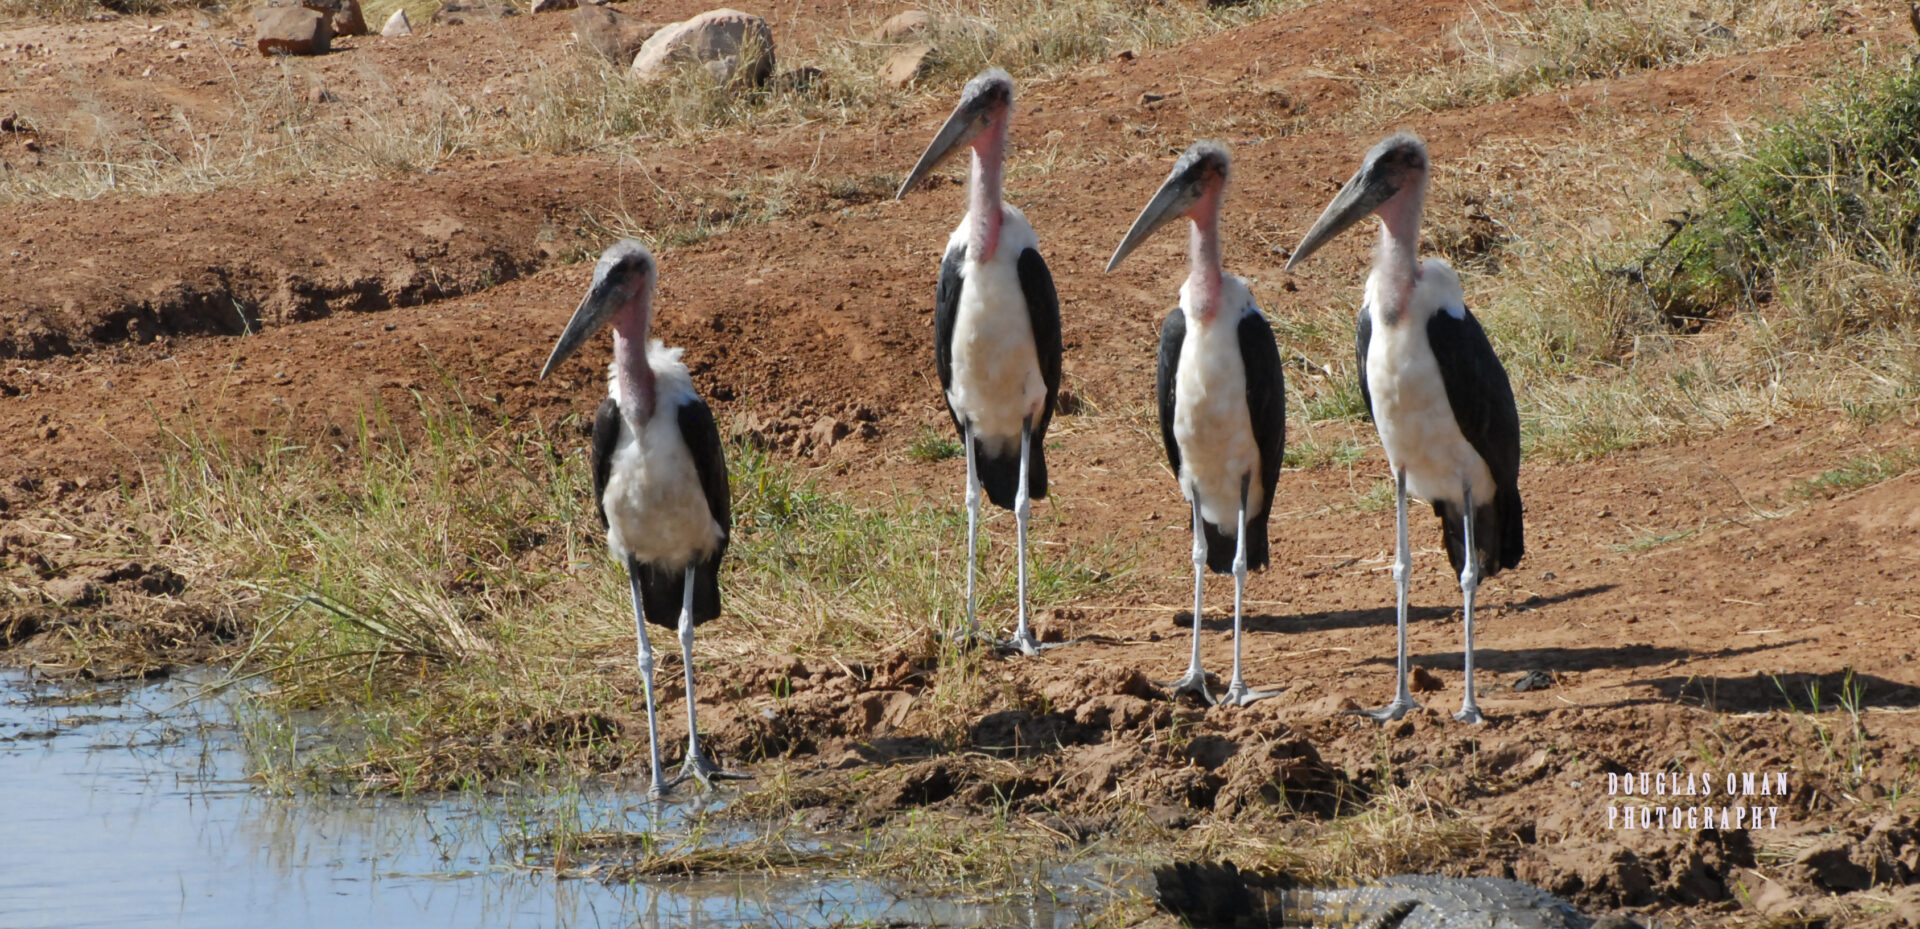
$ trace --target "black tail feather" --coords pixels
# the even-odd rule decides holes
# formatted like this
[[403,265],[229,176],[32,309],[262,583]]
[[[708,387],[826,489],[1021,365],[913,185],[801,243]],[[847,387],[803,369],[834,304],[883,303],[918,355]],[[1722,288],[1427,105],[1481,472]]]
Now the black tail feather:
[[[1494,503],[1476,507],[1474,526],[1476,547],[1480,549],[1483,578],[1492,577],[1504,569],[1517,567],[1524,552],[1524,537],[1518,492],[1497,492]],[[1433,504],[1433,509],[1442,522],[1443,542],[1455,574],[1461,573],[1465,567],[1465,525],[1461,509],[1448,501],[1438,501]]]
[[[1236,553],[1236,536],[1232,530],[1224,530],[1203,519],[1202,528],[1207,547],[1207,567],[1215,574],[1230,574]],[[1247,558],[1249,571],[1265,569],[1269,564],[1268,513],[1262,512],[1258,514],[1249,514],[1247,530]]]
[[[975,445],[976,466],[987,498],[995,505],[1010,510],[1014,508],[1019,476],[1020,457],[1018,443],[1011,443],[1009,452],[990,457],[977,439]],[[1042,440],[1037,436],[1029,444],[1029,460],[1028,491],[1031,500],[1045,499],[1048,491],[1048,475]]]
[[[629,560],[629,571],[639,578],[643,616],[647,623],[672,629],[678,627],[685,593],[685,567],[668,568]],[[715,555],[698,564],[694,573],[693,621],[696,625],[717,618],[721,611],[718,577],[719,556]]]

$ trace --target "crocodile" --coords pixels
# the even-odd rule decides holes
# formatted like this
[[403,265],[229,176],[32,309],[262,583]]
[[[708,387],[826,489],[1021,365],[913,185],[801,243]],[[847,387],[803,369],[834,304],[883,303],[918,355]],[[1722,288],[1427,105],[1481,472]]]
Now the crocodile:
[[1635,922],[1619,915],[1594,920],[1552,894],[1520,882],[1499,878],[1404,875],[1343,887],[1305,887],[1287,875],[1240,871],[1231,863],[1180,862],[1154,869],[1156,903],[1195,929],[1638,929]]

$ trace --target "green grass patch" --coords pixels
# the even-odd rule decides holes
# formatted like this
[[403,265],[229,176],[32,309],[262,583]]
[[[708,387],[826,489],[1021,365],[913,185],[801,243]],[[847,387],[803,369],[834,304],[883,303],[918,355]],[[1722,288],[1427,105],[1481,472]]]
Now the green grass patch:
[[910,443],[907,451],[908,457],[914,460],[928,463],[960,457],[964,454],[964,449],[958,440],[933,427],[922,427]]
[[1850,459],[1837,468],[1826,470],[1811,478],[1794,482],[1789,495],[1802,499],[1830,497],[1875,485],[1900,476],[1920,466],[1920,451],[1913,449],[1897,449]]
[[1796,343],[1820,347],[1863,331],[1907,328],[1920,317],[1916,255],[1920,242],[1920,74],[1909,68],[1847,77],[1809,101],[1805,109],[1762,128],[1743,151],[1718,158],[1683,155],[1680,162],[1703,186],[1706,200],[1649,264],[1649,290],[1659,310],[1671,320],[1699,319],[1725,308],[1753,309],[1783,305]]
[[1369,417],[1366,400],[1360,389],[1357,374],[1330,379],[1322,389],[1307,397],[1304,406],[1304,413],[1311,422],[1344,421],[1364,421]]
[[[644,726],[632,726],[637,693],[630,597],[624,572],[606,556],[575,417],[550,425],[497,417],[453,400],[422,399],[404,418],[374,411],[322,443],[268,437],[244,446],[181,430],[157,473],[128,497],[130,510],[165,521],[167,541],[141,556],[179,566],[198,591],[217,591],[247,622],[236,674],[270,679],[272,709],[319,708],[346,738],[325,752],[301,754],[265,724],[254,733],[266,767],[287,781],[348,775],[362,785],[403,790],[476,786],[533,772],[579,774],[617,769],[645,752]],[[729,449],[735,529],[722,579],[724,618],[703,628],[695,654],[708,695],[724,694],[727,667],[780,654],[868,664],[889,648],[935,657],[941,629],[962,621],[966,524],[961,508],[915,494],[836,492],[794,463],[742,444]],[[1035,546],[1030,554],[1029,594],[1036,605],[1067,603],[1124,581],[1134,557],[1118,541],[1107,546]],[[996,625],[1014,601],[1015,571],[1009,518],[986,523],[979,590],[982,624]],[[957,665],[934,692],[979,684]],[[679,650],[669,641],[655,644],[668,668],[677,664]],[[1045,510],[1035,529],[1046,538]]]
[[1290,443],[1284,452],[1283,467],[1290,468],[1310,469],[1329,465],[1341,467],[1349,466],[1364,458],[1366,447],[1351,439],[1340,439],[1327,444],[1312,440]]

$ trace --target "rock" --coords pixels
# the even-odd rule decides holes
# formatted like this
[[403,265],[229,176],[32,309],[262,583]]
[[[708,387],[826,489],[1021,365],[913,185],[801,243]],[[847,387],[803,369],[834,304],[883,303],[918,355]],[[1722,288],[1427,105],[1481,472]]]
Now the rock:
[[262,55],[321,55],[329,52],[332,32],[328,15],[306,7],[281,7],[256,10],[256,45]]
[[925,32],[932,27],[932,18],[927,12],[920,10],[910,10],[894,15],[877,27],[870,36],[871,40],[879,42],[900,42]]
[[386,22],[381,31],[381,35],[385,37],[393,37],[410,36],[412,32],[411,24],[404,9],[396,9]]
[[574,9],[579,5],[577,0],[533,0],[529,11],[536,15],[540,13]]
[[339,0],[339,8],[332,16],[331,25],[335,35],[345,36],[369,35],[371,31],[365,19],[359,0]]
[[1528,671],[1511,685],[1514,692],[1522,692],[1551,689],[1554,682],[1552,675],[1538,669]]
[[1409,687],[1411,691],[1424,693],[1437,692],[1444,689],[1444,684],[1438,677],[1429,670],[1420,666],[1415,666],[1410,673]]
[[1795,858],[1794,872],[1821,889],[1833,892],[1865,890],[1873,885],[1872,872],[1853,861],[1849,853],[1855,840],[1844,836],[1837,836],[1808,847]]
[[765,20],[760,17],[730,9],[719,9],[700,14],[686,21],[667,25],[648,38],[634,58],[630,74],[636,80],[649,83],[665,79],[687,64],[700,64],[723,85],[742,80],[758,86],[773,73],[775,59],[772,33]]
[[101,588],[90,579],[83,577],[67,577],[46,582],[42,590],[45,596],[53,603],[68,606],[85,606],[95,602],[101,597]]
[[444,0],[431,18],[431,23],[437,25],[462,25],[470,23],[496,22],[501,19],[519,14],[519,10],[503,0]]
[[815,455],[823,455],[852,431],[846,424],[831,416],[822,416],[813,424],[808,434],[808,441]]
[[931,44],[919,43],[901,49],[892,55],[879,72],[880,79],[890,87],[903,88],[909,86],[926,72],[934,64],[935,49]]
[[602,6],[577,6],[571,15],[576,41],[579,47],[590,50],[618,65],[626,66],[631,64],[642,45],[661,28],[659,24],[641,20],[637,17]]

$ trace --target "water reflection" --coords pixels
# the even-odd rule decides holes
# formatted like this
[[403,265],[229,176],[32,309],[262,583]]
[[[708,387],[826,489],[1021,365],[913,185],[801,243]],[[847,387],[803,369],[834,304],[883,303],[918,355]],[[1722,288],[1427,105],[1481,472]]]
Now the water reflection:
[[[70,690],[35,682],[20,672],[0,671],[0,925],[12,929],[67,927],[458,926],[469,927],[806,927],[852,925],[1005,926],[1058,929],[1076,925],[1090,885],[1082,878],[1069,879],[1083,897],[994,906],[899,895],[880,885],[828,875],[767,877],[750,875],[611,885],[592,880],[563,880],[513,861],[512,850],[557,815],[579,822],[625,822],[629,828],[644,828],[650,807],[627,807],[628,795],[554,793],[501,800],[461,796],[432,800],[272,795],[253,789],[234,725],[236,698],[197,699],[193,681],[170,681],[124,690]],[[687,811],[669,806],[659,826],[670,830]]]

